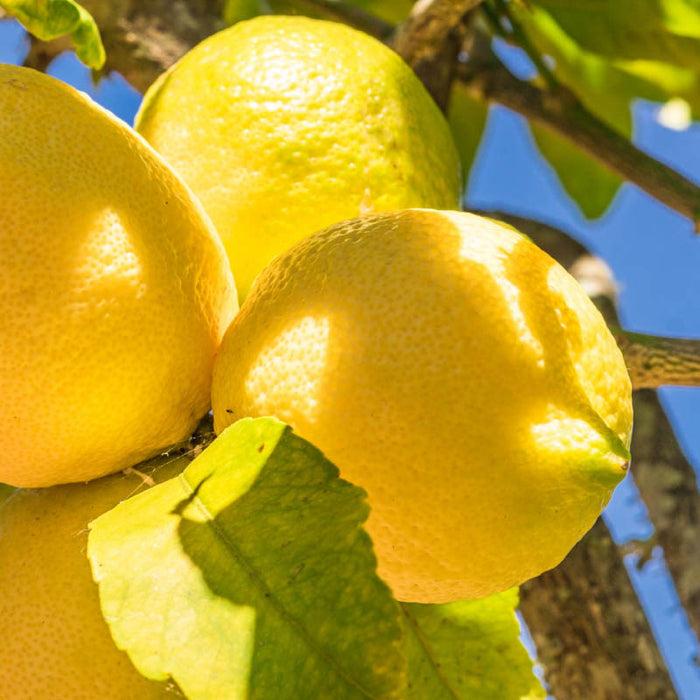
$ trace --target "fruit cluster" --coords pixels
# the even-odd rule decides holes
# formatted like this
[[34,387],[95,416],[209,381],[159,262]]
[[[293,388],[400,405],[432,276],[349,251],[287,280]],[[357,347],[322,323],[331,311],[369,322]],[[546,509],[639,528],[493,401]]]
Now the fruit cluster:
[[[380,43],[345,26],[298,18],[266,17],[241,23],[203,42],[163,75],[146,94],[133,131],[74,90],[49,77],[17,66],[0,66],[0,237],[4,315],[0,323],[3,442],[0,454],[0,481],[20,488],[0,507],[0,651],[17,663],[0,665],[0,687],[17,689],[11,697],[162,697],[164,686],[141,678],[109,639],[78,531],[133,491],[137,476],[110,476],[187,439],[212,407],[216,432],[242,417],[274,415],[323,451],[346,479],[365,488],[372,511],[367,527],[377,552],[379,572],[399,600],[432,603],[487,596],[507,589],[556,565],[596,519],[626,469],[631,428],[631,389],[621,354],[596,309],[570,275],[524,237],[502,224],[461,212],[458,157],[446,121],[409,68]],[[64,672],[37,680],[32,663],[75,668],[67,691]],[[53,632],[16,634],[33,614]],[[46,584],[47,563],[62,570],[63,583]],[[99,656],[99,671],[85,660],[91,652]]]

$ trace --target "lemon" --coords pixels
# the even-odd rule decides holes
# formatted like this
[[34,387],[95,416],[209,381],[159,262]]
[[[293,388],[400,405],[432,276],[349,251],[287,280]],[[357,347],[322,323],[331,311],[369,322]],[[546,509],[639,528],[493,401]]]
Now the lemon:
[[299,17],[265,16],[242,22],[203,41],[157,80],[148,91],[136,119],[136,129],[175,167],[199,198],[221,236],[229,256],[241,300],[257,274],[277,254],[306,235],[335,222],[372,211],[413,207],[458,208],[460,195],[459,161],[448,124],[418,79],[401,59],[375,39],[341,24]]
[[83,95],[51,77],[19,66],[1,65],[0,72],[0,285],[3,307],[0,323],[0,421],[4,427],[0,441],[0,481],[17,486],[43,486],[91,479],[134,464],[189,435],[209,407],[212,360],[223,333],[238,305],[226,254],[207,216],[184,184],[142,138]]
[[561,266],[515,230],[487,219],[464,213],[415,210],[371,215],[340,223],[301,241],[266,267],[225,335],[214,369],[212,405],[217,433],[239,417],[273,415],[289,423],[337,464],[343,477],[367,489],[371,510],[368,526],[378,557],[378,570],[400,600],[433,603],[481,597],[507,589],[557,565],[594,522],[626,470],[631,427],[631,387],[623,358],[602,318],[578,284]]
[[[115,646],[100,609],[98,592],[86,554],[88,523],[123,500],[147,487],[141,476],[117,474],[83,484],[72,484],[43,489],[19,489],[0,508],[0,697],[16,700],[122,700],[133,698],[140,700],[173,699],[181,696],[171,685],[151,681],[140,675],[127,656]],[[143,470],[155,481],[163,481],[181,472],[190,460],[180,457],[173,460],[161,459]]]

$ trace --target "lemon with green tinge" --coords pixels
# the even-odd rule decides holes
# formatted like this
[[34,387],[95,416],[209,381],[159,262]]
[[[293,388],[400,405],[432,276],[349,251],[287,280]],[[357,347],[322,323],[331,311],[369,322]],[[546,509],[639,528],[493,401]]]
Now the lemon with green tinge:
[[4,64],[0,68],[0,252],[3,313],[0,322],[0,421],[4,427],[0,441],[0,482],[28,487],[89,480],[135,464],[189,435],[210,406],[210,386],[214,355],[237,306],[235,289],[225,252],[212,224],[188,188],[141,137],[81,93],[40,72]]
[[[148,680],[137,671],[126,654],[115,646],[100,608],[98,591],[87,556],[88,524],[121,501],[143,491],[148,486],[140,474],[112,475],[83,484],[72,484],[40,489],[18,489],[0,508],[0,697],[15,700],[173,700],[182,696],[172,685]],[[154,481],[160,482],[179,474],[190,462],[185,456],[172,459],[160,459],[139,468]]]
[[369,212],[413,207],[458,208],[460,199],[459,158],[446,120],[409,67],[391,50],[367,35],[340,24],[300,17],[266,16],[242,22],[205,40],[182,58],[148,90],[134,126],[181,174],[211,217],[226,247],[241,299],[265,264],[299,239],[327,225]]
[[371,512],[367,526],[375,545],[380,573],[400,600],[435,603],[486,596],[510,588],[557,565],[594,522],[626,471],[632,422],[631,385],[621,353],[601,316],[576,281],[555,261],[512,228],[466,213],[413,210],[379,214],[339,223],[300,242],[265,268],[225,335],[215,364],[212,402],[217,433],[239,417],[273,415],[291,424],[297,433],[320,448],[347,479],[367,489]]

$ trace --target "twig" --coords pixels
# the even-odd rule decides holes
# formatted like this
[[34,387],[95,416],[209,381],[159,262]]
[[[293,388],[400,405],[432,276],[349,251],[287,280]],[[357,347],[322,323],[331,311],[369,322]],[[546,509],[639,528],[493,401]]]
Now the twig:
[[673,385],[700,386],[700,340],[671,338],[648,335],[613,329],[616,340],[624,355],[633,385],[634,389],[651,388]]
[[468,12],[478,6],[483,0],[419,0],[414,6],[410,16],[397,30],[392,43],[394,48],[411,66],[440,52],[442,46],[450,34]]
[[413,69],[441,109],[446,112],[451,86],[455,76],[458,57],[467,32],[466,18],[472,10],[480,4],[482,0],[419,0],[414,6],[409,18],[398,27],[390,44],[394,49]]

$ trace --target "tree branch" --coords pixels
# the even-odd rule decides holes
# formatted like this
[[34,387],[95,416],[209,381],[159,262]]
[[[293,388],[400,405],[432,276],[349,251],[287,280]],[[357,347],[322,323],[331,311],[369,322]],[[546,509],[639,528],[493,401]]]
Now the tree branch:
[[458,56],[464,41],[467,29],[465,18],[483,0],[419,0],[414,6],[409,18],[398,27],[390,44],[394,49],[413,69],[442,110],[446,111],[450,90],[455,74]]
[[483,0],[419,0],[415,4],[409,17],[404,23],[397,28],[392,43],[394,48],[409,64],[414,65],[437,54],[442,50],[442,46],[466,14],[480,4]]
[[634,389],[653,388],[670,385],[700,386],[700,340],[671,338],[636,333],[615,329],[614,335],[625,357]]
[[560,565],[521,586],[520,610],[532,635],[547,682],[554,697],[563,700],[618,700],[622,698],[653,698],[657,700],[675,700],[677,696],[651,630],[642,610],[618,549],[612,540],[603,520],[597,522]]
[[634,394],[634,415],[635,425],[631,446],[633,475],[641,496],[647,507],[650,519],[654,526],[657,544],[663,549],[663,555],[689,623],[698,638],[700,638],[700,498],[695,471],[682,452],[671,425],[654,391],[645,389]]
[[653,158],[634,146],[629,140],[599,120],[584,108],[572,92],[562,87],[555,91],[541,89],[512,75],[490,50],[487,56],[474,57],[458,67],[458,77],[470,88],[473,95],[489,102],[495,101],[562,136],[622,178],[636,185],[653,197],[687,217],[693,222],[696,230],[700,229],[700,188],[671,168]]

